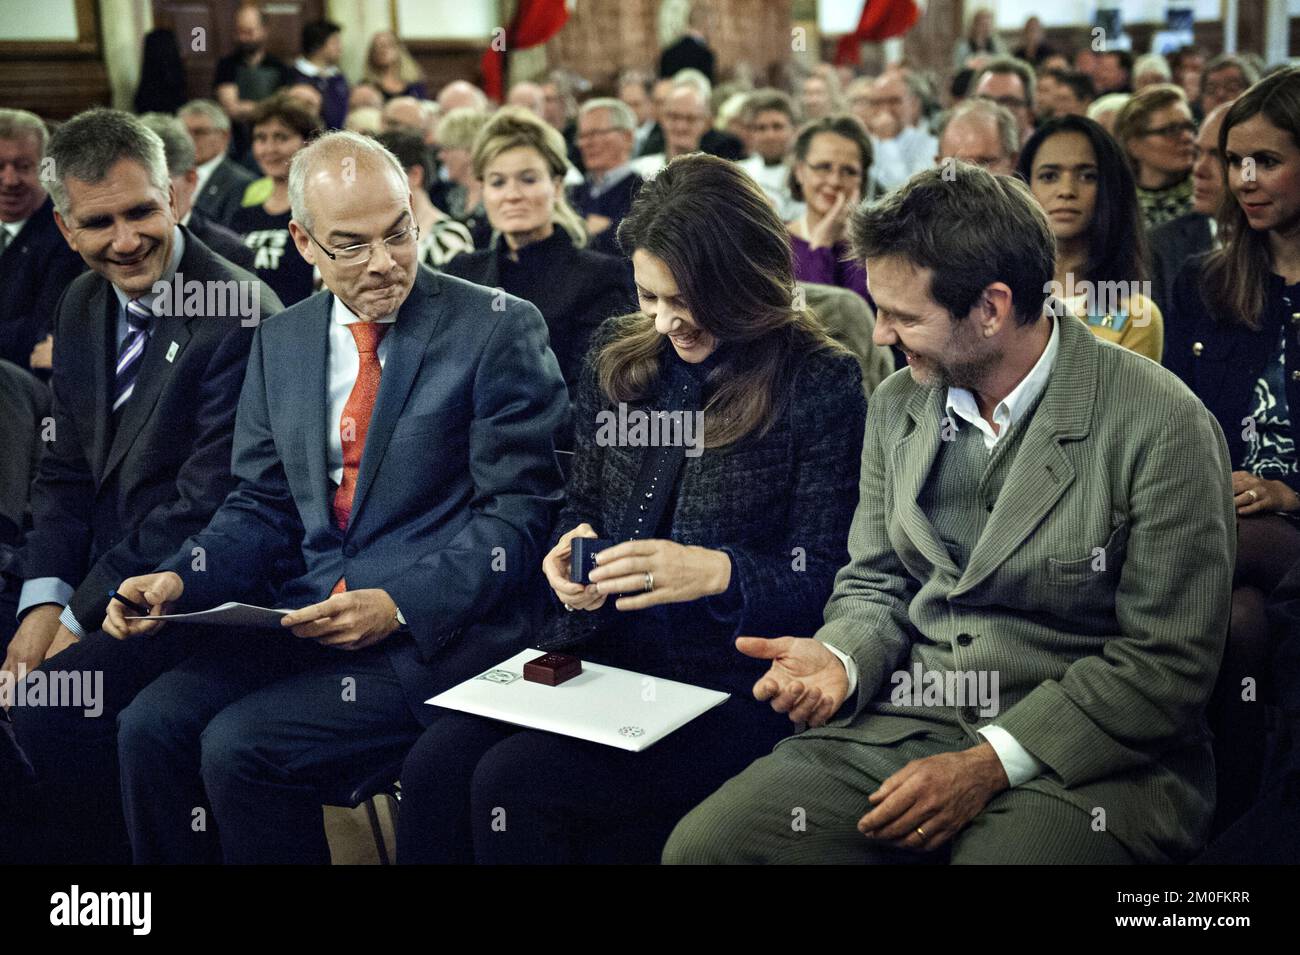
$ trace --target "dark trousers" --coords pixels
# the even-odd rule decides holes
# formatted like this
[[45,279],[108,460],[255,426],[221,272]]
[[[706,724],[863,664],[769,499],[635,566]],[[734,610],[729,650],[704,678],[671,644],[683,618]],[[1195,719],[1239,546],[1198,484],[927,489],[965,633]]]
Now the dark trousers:
[[130,861],[118,789],[116,718],[146,685],[194,651],[197,634],[177,628],[164,628],[156,633],[122,641],[97,630],[55,656],[27,677],[29,689],[38,679],[53,687],[73,676],[84,686],[100,687],[92,708],[84,697],[76,707],[62,697],[53,706],[49,695],[38,705],[15,705],[11,711],[15,739],[34,769],[37,782],[8,797],[16,803],[16,811],[0,820],[0,844],[21,859],[41,863],[121,863]]
[[408,755],[401,776],[402,808],[398,824],[398,863],[657,863],[666,840],[679,819],[722,784],[794,730],[788,718],[751,699],[735,696],[642,752],[634,753],[554,734],[525,729],[461,713],[443,715],[423,735]]
[[355,785],[402,756],[421,731],[381,645],[355,652],[326,648],[287,634],[262,631],[216,635],[210,645],[150,685],[118,718],[123,804],[135,863],[330,863],[323,823],[321,803],[340,802]]

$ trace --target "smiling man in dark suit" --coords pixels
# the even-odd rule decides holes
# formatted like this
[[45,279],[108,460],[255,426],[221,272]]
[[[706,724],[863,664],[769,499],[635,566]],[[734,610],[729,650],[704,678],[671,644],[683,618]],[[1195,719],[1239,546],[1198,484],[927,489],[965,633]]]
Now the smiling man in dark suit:
[[41,181],[41,166],[48,140],[47,128],[38,116],[22,110],[0,109],[0,287],[3,291],[3,307],[0,311],[0,358],[28,369],[34,347],[51,332],[55,306],[70,282],[85,268],[79,256],[65,244],[53,220],[53,206]]
[[[255,323],[279,310],[280,302],[251,275],[216,256],[175,221],[175,206],[160,139],[137,119],[123,112],[91,109],[64,124],[50,141],[48,153],[59,176],[50,182],[59,230],[92,271],[77,278],[60,300],[55,321],[52,431],[31,492],[32,529],[25,542],[19,626],[2,667],[17,679],[44,663],[43,672],[103,672],[105,697],[99,718],[84,718],[81,706],[14,707],[16,734],[36,769],[43,790],[33,801],[52,823],[27,826],[42,835],[42,859],[118,859],[113,831],[116,777],[114,716],[140,687],[185,654],[185,641],[145,639],[127,646],[98,632],[111,590],[120,579],[151,569],[206,523],[233,485],[230,460],[235,413]],[[186,289],[209,287],[247,292],[249,300],[199,296],[200,307],[176,309],[175,287],[182,282]]]
[[[422,701],[508,657],[541,608],[535,571],[562,489],[552,439],[567,423],[568,397],[540,315],[532,305],[420,267],[408,185],[401,164],[380,144],[350,132],[324,135],[295,156],[288,183],[297,251],[320,268],[326,288],[257,330],[241,399],[233,457],[238,486],[210,522],[156,572],[119,584],[125,596],[159,610],[191,611],[253,596],[256,581],[274,582],[273,607],[297,608],[272,629],[236,632],[205,627],[208,647],[154,682],[120,717],[123,799],[136,862],[200,861],[221,855],[227,862],[329,862],[320,807],[401,756],[439,712]],[[160,624],[133,620],[112,606],[105,627],[130,643]],[[195,823],[197,808],[211,812],[219,835]],[[276,562],[302,562],[298,573],[278,574]],[[194,569],[194,550],[205,554],[205,570]]]

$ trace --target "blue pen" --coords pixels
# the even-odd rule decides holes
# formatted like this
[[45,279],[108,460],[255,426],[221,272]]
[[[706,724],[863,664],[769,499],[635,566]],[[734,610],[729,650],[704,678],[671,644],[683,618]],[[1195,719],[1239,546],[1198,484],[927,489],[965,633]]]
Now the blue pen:
[[109,592],[110,599],[116,599],[135,611],[138,616],[148,616],[150,612],[149,608],[141,606],[123,596],[115,590]]

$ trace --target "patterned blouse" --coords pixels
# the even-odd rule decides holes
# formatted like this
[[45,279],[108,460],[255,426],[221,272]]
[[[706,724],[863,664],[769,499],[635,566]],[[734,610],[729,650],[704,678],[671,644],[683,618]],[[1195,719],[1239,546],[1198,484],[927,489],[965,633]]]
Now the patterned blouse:
[[[1300,463],[1292,434],[1286,388],[1286,324],[1279,331],[1275,354],[1256,383],[1249,417],[1246,423],[1246,452],[1241,469],[1265,479],[1283,480],[1300,472]],[[1293,311],[1292,302],[1296,292],[1288,292],[1282,296],[1288,312]]]
[[1193,207],[1193,183],[1190,175],[1177,184],[1161,189],[1147,189],[1137,186],[1137,193],[1139,205],[1144,222],[1148,230],[1192,211]]

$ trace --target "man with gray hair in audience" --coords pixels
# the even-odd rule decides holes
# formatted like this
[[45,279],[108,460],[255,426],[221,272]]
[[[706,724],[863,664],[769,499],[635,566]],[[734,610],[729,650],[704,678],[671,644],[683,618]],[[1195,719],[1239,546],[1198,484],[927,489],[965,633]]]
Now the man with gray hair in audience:
[[116,717],[140,689],[185,656],[205,635],[170,634],[123,643],[100,631],[112,590],[121,579],[149,571],[204,525],[232,489],[231,452],[237,405],[255,325],[279,311],[281,302],[252,275],[216,255],[178,221],[162,140],[136,117],[115,110],[93,109],[64,122],[51,139],[47,152],[54,174],[48,183],[61,235],[90,268],[68,286],[55,315],[51,434],[31,491],[32,530],[25,539],[18,629],[3,661],[6,680],[28,678],[30,685],[85,684],[81,674],[96,674],[102,688],[93,701],[78,693],[43,706],[13,705],[14,735],[35,769],[38,784],[17,820],[2,819],[33,839],[30,848],[42,862],[124,861],[125,841],[117,789]]
[[[919,74],[891,70],[877,77],[871,84],[865,96],[865,124],[873,146],[872,178],[886,190],[895,188],[916,173],[931,166],[937,147],[937,140],[924,123],[922,107],[926,86]],[[855,114],[862,116],[863,110],[855,109]]]
[[980,166],[995,174],[1002,175],[1014,175],[1020,148],[1019,133],[1015,117],[1004,107],[990,100],[972,99],[962,102],[941,116],[938,125],[939,145],[936,163],[942,167],[947,161],[958,160]]
[[793,221],[804,213],[804,204],[794,199],[790,189],[790,167],[787,160],[794,143],[796,128],[794,105],[788,95],[776,89],[760,89],[748,95],[742,110],[742,118],[747,126],[753,153],[738,163],[759,185],[772,202],[784,222]]
[[199,99],[186,103],[177,114],[194,142],[197,180],[195,190],[194,207],[213,221],[226,227],[241,205],[245,189],[255,178],[252,173],[228,157],[231,138],[231,125],[229,117],[214,101]]
[[580,109],[577,122],[577,142],[586,172],[585,179],[571,190],[570,199],[572,206],[584,219],[594,249],[616,255],[620,254],[615,237],[619,224],[626,215],[643,181],[630,164],[637,117],[621,99],[598,98],[587,101]]
[[[398,759],[441,711],[422,702],[518,652],[542,611],[535,573],[564,486],[552,452],[554,435],[568,428],[568,395],[540,313],[530,303],[420,267],[408,181],[401,163],[380,144],[355,133],[326,133],[294,155],[289,177],[290,229],[300,254],[320,270],[325,289],[257,328],[231,453],[236,487],[206,526],[147,571],[117,584],[124,597],[159,611],[205,609],[229,600],[263,602],[255,583],[266,581],[273,591],[265,607],[295,608],[258,629],[208,628],[201,650],[139,694],[118,719],[123,803],[135,862],[330,862],[320,806],[347,798],[354,788]],[[129,647],[159,626],[111,611],[105,627]],[[210,810],[210,826],[191,826],[196,806]],[[164,643],[183,637],[188,628],[167,623]],[[193,564],[195,548],[206,556],[202,571]]]
[[0,287],[3,291],[4,307],[0,311],[0,357],[23,368],[48,369],[50,362],[50,335],[55,308],[66,287],[84,268],[79,256],[66,245],[59,233],[53,217],[53,205],[42,182],[42,162],[48,141],[48,132],[40,117],[27,111],[0,108]]
[[141,122],[159,136],[164,144],[168,173],[175,196],[178,223],[187,227],[198,239],[223,258],[250,271],[254,268],[255,255],[252,249],[245,245],[237,233],[211,220],[192,206],[197,183],[197,177],[194,145],[184,125],[175,117],[157,112],[140,115]]

